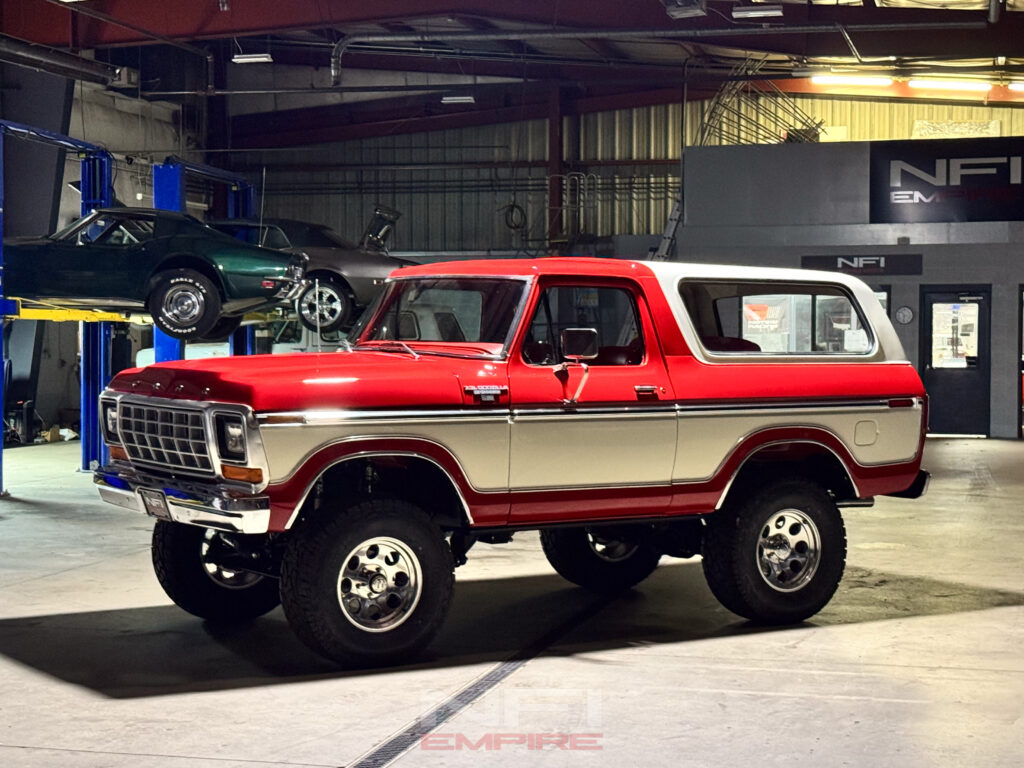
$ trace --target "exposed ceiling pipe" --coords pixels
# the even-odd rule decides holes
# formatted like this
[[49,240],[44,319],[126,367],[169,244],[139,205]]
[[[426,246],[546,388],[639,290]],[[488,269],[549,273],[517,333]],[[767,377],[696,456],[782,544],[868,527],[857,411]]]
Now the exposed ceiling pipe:
[[[243,96],[262,95],[348,93],[405,92],[447,93],[470,87],[472,84],[468,82],[432,85],[390,85],[313,87],[237,89],[187,90],[163,91],[142,91],[141,96],[148,97],[201,95],[220,96]],[[520,86],[524,83],[537,82],[528,80],[509,80],[504,84]],[[488,86],[501,84],[487,83]]]
[[993,24],[998,22],[1001,14],[1002,0],[989,0],[988,23]]
[[207,90],[212,89],[214,84],[214,55],[209,51],[179,41],[119,19],[109,14],[96,10],[81,3],[68,4],[62,0],[44,0],[47,2],[69,11],[127,29],[149,38],[183,50],[203,58],[206,62]]
[[[341,72],[341,58],[352,45],[361,44],[408,42],[417,43],[511,41],[554,39],[668,39],[698,42],[702,40],[736,36],[751,37],[788,35],[833,34],[844,29],[843,25],[831,25],[765,26],[745,28],[740,32],[734,27],[725,28],[684,30],[674,29],[549,29],[482,32],[448,32],[380,34],[364,34],[347,36],[334,45],[331,56],[331,69],[332,83],[339,84]],[[910,24],[870,24],[845,26],[845,35],[850,31],[867,33],[985,29],[988,22],[941,22]]]
[[73,79],[100,84],[107,85],[117,77],[118,71],[117,67],[44,46],[26,42],[0,34],[0,60],[16,65],[48,72]]
[[853,41],[846,28],[839,25],[839,29],[851,52],[859,64],[860,63],[864,63],[864,59],[862,58]]

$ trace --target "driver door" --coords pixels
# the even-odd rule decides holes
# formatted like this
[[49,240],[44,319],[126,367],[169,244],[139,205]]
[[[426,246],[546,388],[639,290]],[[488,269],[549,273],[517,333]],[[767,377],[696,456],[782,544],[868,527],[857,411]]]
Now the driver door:
[[[586,503],[580,507],[579,516],[623,516],[656,513],[670,499],[669,487],[675,451],[677,423],[669,379],[656,343],[650,317],[638,287],[630,283],[559,282],[540,286],[524,336],[511,356],[509,373],[512,410],[510,468],[511,522],[519,523],[571,517],[573,505],[567,499],[587,495]],[[597,357],[585,362],[563,364],[560,333],[568,328],[593,328],[598,334]],[[642,510],[635,507],[637,497],[648,496]]]

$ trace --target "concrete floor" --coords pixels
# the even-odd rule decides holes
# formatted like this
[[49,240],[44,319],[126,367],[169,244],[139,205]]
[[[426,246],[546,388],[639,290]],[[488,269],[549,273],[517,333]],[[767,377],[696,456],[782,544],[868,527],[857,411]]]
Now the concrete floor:
[[[532,533],[504,546],[479,545],[459,574],[453,611],[442,633],[419,663],[395,669],[344,672],[317,658],[292,636],[279,610],[243,629],[217,632],[168,603],[152,574],[148,552],[149,520],[99,502],[89,476],[76,472],[79,444],[56,444],[4,451],[4,480],[12,498],[0,502],[0,767],[246,768],[273,766],[641,766],[947,766],[1020,766],[1024,742],[1024,441],[929,440],[925,464],[935,475],[928,497],[917,501],[883,499],[873,508],[845,511],[850,542],[847,576],[830,606],[804,626],[766,631],[748,625],[716,605],[695,562],[669,560],[640,588],[613,600],[593,596],[552,574]],[[562,734],[569,749],[539,745],[529,734]]]

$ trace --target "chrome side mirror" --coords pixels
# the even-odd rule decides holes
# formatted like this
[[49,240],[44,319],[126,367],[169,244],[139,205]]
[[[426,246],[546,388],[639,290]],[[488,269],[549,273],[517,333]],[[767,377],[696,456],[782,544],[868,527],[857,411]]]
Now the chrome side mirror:
[[592,328],[566,328],[561,333],[561,342],[562,354],[564,358],[574,363],[581,363],[585,360],[592,360],[598,356],[599,348],[597,329]]
[[593,328],[567,328],[562,331],[560,336],[562,355],[568,362],[563,362],[555,371],[567,372],[570,364],[582,366],[583,374],[578,387],[572,399],[563,399],[563,405],[575,405],[578,401],[589,376],[589,368],[583,360],[593,360],[599,355],[598,331]]

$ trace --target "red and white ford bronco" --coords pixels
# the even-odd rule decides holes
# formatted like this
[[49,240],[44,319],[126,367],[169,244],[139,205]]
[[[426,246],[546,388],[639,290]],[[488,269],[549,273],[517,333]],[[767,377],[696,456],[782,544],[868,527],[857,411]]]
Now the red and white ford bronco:
[[594,259],[552,259],[430,264],[398,270],[341,351],[165,363],[121,372],[100,399],[101,419],[112,461],[94,474],[103,500],[157,517],[151,549],[157,577],[172,600],[189,612],[215,621],[248,620],[281,605],[300,639],[323,655],[346,664],[384,663],[405,658],[431,641],[446,615],[453,590],[453,573],[475,541],[503,543],[519,530],[539,529],[544,552],[557,573],[586,588],[611,591],[632,587],[652,573],[662,556],[701,556],[709,587],[726,608],[753,621],[782,624],[806,619],[828,604],[843,574],[847,543],[839,507],[868,505],[879,495],[918,497],[928,478],[921,466],[927,395],[874,293],[856,278],[824,272]]

